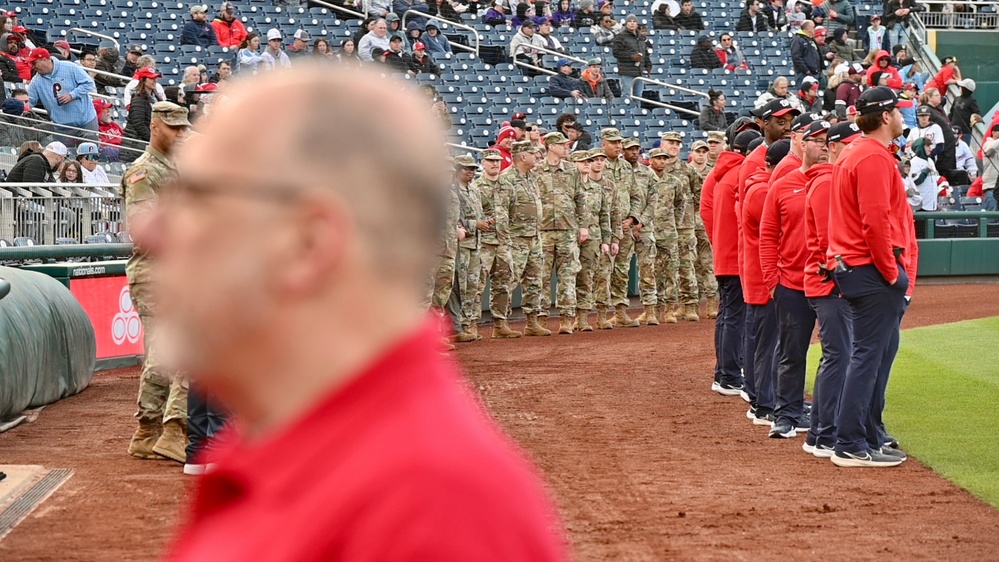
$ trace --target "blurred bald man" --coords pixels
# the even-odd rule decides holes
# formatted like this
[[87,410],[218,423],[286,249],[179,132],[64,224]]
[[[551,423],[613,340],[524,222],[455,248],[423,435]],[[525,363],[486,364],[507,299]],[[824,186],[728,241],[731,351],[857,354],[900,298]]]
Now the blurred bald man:
[[[157,257],[157,276],[167,357],[218,396],[235,416],[235,429],[211,452],[212,469],[200,480],[191,512],[168,556],[171,561],[445,560],[565,560],[567,556],[556,514],[536,472],[471,397],[456,366],[436,351],[439,333],[419,309],[443,220],[447,189],[444,137],[424,101],[406,93],[399,82],[304,65],[296,70],[234,84],[226,103],[204,123],[203,133],[186,144],[177,161],[182,176],[136,240]],[[287,98],[289,111],[267,112],[277,95]],[[228,148],[238,141],[243,148],[235,154]]]

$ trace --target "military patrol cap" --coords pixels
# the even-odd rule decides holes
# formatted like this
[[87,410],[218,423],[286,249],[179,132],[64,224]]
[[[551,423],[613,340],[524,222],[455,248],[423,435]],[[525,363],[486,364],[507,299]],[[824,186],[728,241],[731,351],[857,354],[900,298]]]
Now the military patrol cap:
[[601,136],[602,140],[614,142],[615,141],[622,141],[623,139],[620,132],[617,128],[605,128],[601,130]]
[[708,142],[716,142],[725,143],[725,135],[724,131],[712,131],[708,133]]
[[676,131],[668,131],[661,134],[661,140],[665,141],[669,140],[670,141],[682,142],[682,136],[680,132]]
[[601,66],[602,64],[602,59],[599,57],[595,57],[588,59],[588,63],[587,61],[588,66]]
[[481,158],[483,161],[488,160],[502,161],[503,157],[501,153],[497,150],[493,149],[488,149],[483,152]]
[[527,152],[533,152],[534,148],[533,144],[529,141],[519,141],[513,143],[511,151],[514,155]]
[[171,102],[158,102],[152,106],[153,117],[159,118],[164,124],[173,127],[190,127],[191,123],[188,120],[188,109]]
[[640,147],[641,145],[640,141],[634,137],[629,137],[623,141],[622,148],[632,148],[638,146]]
[[653,148],[649,153],[649,158],[665,157],[669,157],[665,149],[661,147]]
[[601,158],[606,158],[606,155],[601,148],[593,148],[588,151],[588,155],[590,159]]
[[563,144],[572,142],[564,136],[561,132],[552,132],[544,135],[543,140],[545,145],[556,144]]
[[468,154],[465,154],[454,158],[453,162],[455,168],[478,168],[478,164],[472,156]]
[[692,151],[697,151],[702,149],[704,150],[708,150],[709,146],[704,140],[699,140],[694,142],[691,148]]
[[589,150],[579,150],[571,152],[570,159],[573,162],[586,162],[592,160],[593,158]]

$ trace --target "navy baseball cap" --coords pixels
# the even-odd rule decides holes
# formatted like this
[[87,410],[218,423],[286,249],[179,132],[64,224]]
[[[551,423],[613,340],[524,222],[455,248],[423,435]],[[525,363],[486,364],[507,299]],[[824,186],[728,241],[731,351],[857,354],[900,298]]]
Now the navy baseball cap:
[[890,111],[896,107],[905,108],[913,107],[913,102],[899,97],[892,89],[886,86],[878,86],[864,91],[856,102],[855,107],[860,115],[867,115],[881,112]]
[[827,138],[827,143],[836,142],[841,142],[845,144],[851,143],[858,138],[862,133],[858,125],[853,122],[846,121],[833,125],[829,130]]
[[791,132],[796,133],[802,133],[813,121],[821,120],[821,116],[816,113],[802,113],[795,118],[791,126]]
[[753,130],[747,130],[736,134],[732,144],[733,150],[742,154],[746,154],[748,151],[748,147],[751,142],[757,138],[761,138],[761,134],[757,131]]
[[769,102],[760,108],[750,111],[755,116],[766,120],[792,113],[796,115],[801,114],[800,110],[793,106],[790,101],[784,98],[777,98]]
[[766,164],[772,167],[777,165],[782,159],[786,157],[790,150],[790,140],[786,139],[781,139],[768,147],[766,154]]
[[831,125],[828,121],[819,119],[813,122],[804,130],[802,137],[806,139],[819,134],[826,133],[831,129]]

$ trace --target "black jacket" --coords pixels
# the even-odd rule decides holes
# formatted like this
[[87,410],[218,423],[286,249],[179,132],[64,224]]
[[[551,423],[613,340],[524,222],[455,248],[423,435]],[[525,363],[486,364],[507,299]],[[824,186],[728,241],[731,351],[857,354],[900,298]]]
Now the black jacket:
[[931,121],[940,126],[943,132],[944,140],[944,150],[935,157],[935,163],[940,174],[949,179],[957,167],[956,160],[956,154],[957,138],[953,131],[947,118],[940,110],[933,108],[931,111]]
[[[612,43],[613,56],[617,59],[619,75],[632,77],[641,76],[643,69],[651,71],[651,62],[648,55],[646,41],[637,31],[633,32],[625,29],[616,35]],[[633,60],[635,54],[641,55],[641,59],[637,61]]]
[[653,16],[653,29],[658,30],[676,30],[678,27],[672,16],[666,14],[665,11],[657,10]]
[[736,31],[767,32],[770,28],[767,20],[767,16],[761,11],[756,17],[755,27],[753,21],[748,9],[744,9],[736,26]]
[[950,115],[951,123],[955,126],[959,127],[963,134],[969,134],[972,132],[970,122],[972,113],[982,115],[978,102],[970,93],[966,95],[963,92],[962,95],[956,98],[953,104]]
[[5,56],[0,55],[0,73],[4,82],[20,83],[22,80],[20,76],[16,65],[13,60]]
[[405,73],[413,69],[413,61],[412,57],[404,52],[400,51],[399,53],[395,54],[390,53],[388,57],[386,57],[386,64],[392,68],[394,72]]
[[815,75],[819,73],[821,66],[821,58],[816,44],[812,38],[797,32],[793,37],[790,46],[792,62],[795,73],[800,74]]
[[20,182],[27,183],[37,182],[44,183],[53,181],[53,174],[51,166],[48,161],[42,153],[33,151],[29,149],[21,156],[9,172],[7,176],[7,182],[16,183]]
[[[884,0],[883,7],[882,23],[886,28],[890,28],[897,23],[908,24],[912,13],[924,11],[925,7],[917,3],[916,0]],[[910,15],[901,18],[895,15],[895,11],[902,8],[906,8],[910,9]]]
[[147,93],[142,95],[132,96],[128,110],[127,121],[124,131],[125,137],[143,141],[150,141],[150,126],[152,115],[152,106],[155,102],[150,94]]
[[706,45],[702,44],[695,45],[690,54],[690,68],[696,68],[713,69],[723,67],[721,61],[716,52],[708,42]]
[[581,10],[576,10],[572,26],[573,27],[578,29],[591,27],[596,24],[596,20],[597,12],[586,13]]
[[700,31],[705,28],[701,15],[695,11],[691,12],[689,15],[685,14],[681,11],[677,15],[673,16],[673,21],[679,29]]
[[417,73],[438,74],[441,72],[439,67],[435,64],[429,55],[424,55],[422,63],[418,62],[417,58],[411,56],[411,69]]

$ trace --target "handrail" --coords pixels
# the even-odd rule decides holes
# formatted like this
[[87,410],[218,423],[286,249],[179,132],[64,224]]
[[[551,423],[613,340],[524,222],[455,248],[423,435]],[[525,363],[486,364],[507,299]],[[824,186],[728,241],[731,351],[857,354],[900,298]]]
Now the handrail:
[[[57,131],[50,130],[46,127],[57,127],[63,129],[83,131],[89,133],[93,133],[93,131],[76,127],[61,125],[48,121],[27,118],[22,116],[8,116],[25,121],[42,125],[47,128],[28,126],[11,122],[6,123],[6,126],[12,126],[18,128],[67,138],[79,141],[92,143],[102,146],[111,146],[123,150],[140,153],[144,152],[144,148],[140,149],[122,145],[117,145],[101,141],[99,135],[97,141],[84,137],[67,134]],[[144,141],[137,139],[128,139],[128,137],[121,137],[132,142],[138,143],[143,146],[148,145],[148,141]],[[31,112],[41,112],[45,111],[36,108],[32,108]]]
[[121,186],[116,183],[71,183],[49,182],[4,182],[0,184],[0,188],[16,187],[25,188],[55,186],[63,188],[76,188],[80,187],[87,188],[91,187],[116,189]]
[[518,60],[517,55],[524,50],[532,50],[570,60],[586,65],[587,60],[556,51],[527,44],[521,44],[516,46],[511,53],[514,66],[521,66],[533,69],[549,75],[557,75],[558,73],[548,69]]
[[[915,221],[926,221],[925,237],[919,240],[928,240],[935,239],[936,220],[977,220],[978,224],[978,238],[988,238],[988,221],[991,219],[999,220],[999,212],[973,211],[959,211],[943,212],[936,211],[932,212],[921,212],[915,213]],[[956,240],[953,238],[946,238],[946,240]]]
[[640,79],[643,81],[658,85],[664,87],[674,89],[708,98],[710,98],[708,93],[678,85],[673,84],[650,78],[639,76],[636,80]]
[[88,73],[92,72],[103,76],[107,76],[121,80],[123,80],[127,83],[133,79],[133,77],[129,77],[125,75],[115,73],[101,70],[97,69],[92,69],[78,65],[82,68]]
[[72,28],[67,31],[66,36],[68,41],[70,36],[75,32],[81,33],[83,34],[101,38],[111,42],[115,45],[116,50],[120,51],[120,44],[117,40],[110,36],[105,35],[88,30],[80,28]]
[[666,87],[672,87],[665,83],[651,79],[639,76],[634,78],[634,81],[632,82],[630,91],[626,93],[626,97],[659,106],[671,109],[671,110],[699,116],[699,112],[676,106],[660,101],[647,99],[634,95],[634,82],[641,81],[650,83]]
[[[320,0],[310,0],[310,4],[316,4],[325,8],[342,12],[353,15],[362,19],[367,18],[366,13],[364,14]],[[363,4],[365,9],[367,11],[367,0]]]
[[449,142],[445,142],[446,146],[454,148],[463,150],[467,150],[477,152],[483,152],[486,150],[471,146],[461,145]]
[[410,9],[405,12],[402,16],[400,30],[406,30],[406,19],[409,14],[412,14],[440,22],[442,25],[446,25],[472,32],[475,44],[474,48],[458,43],[451,44],[452,48],[457,48],[473,52],[478,58],[480,50],[480,37],[477,31],[473,27],[441,18],[437,15],[433,15]]
[[104,256],[129,257],[133,254],[133,245],[129,243],[108,243],[104,244],[69,244],[61,245],[41,244],[30,246],[16,246],[0,248],[0,261],[11,261],[33,259],[41,259],[46,260],[51,259],[77,257],[100,257]]

